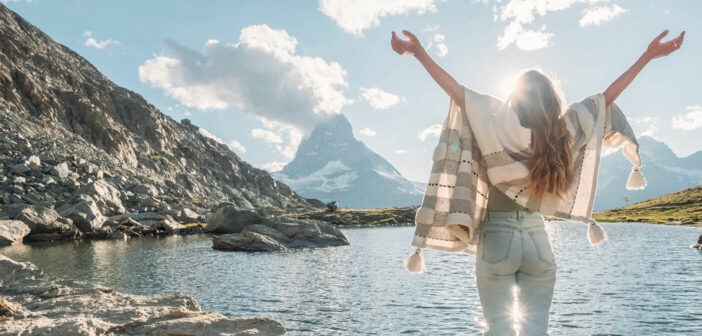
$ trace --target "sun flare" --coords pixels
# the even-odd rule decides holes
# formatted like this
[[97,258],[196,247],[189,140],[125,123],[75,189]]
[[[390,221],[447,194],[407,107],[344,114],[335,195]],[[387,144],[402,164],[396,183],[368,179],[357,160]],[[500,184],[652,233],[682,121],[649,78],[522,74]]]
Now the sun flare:
[[516,84],[516,81],[517,75],[513,74],[510,75],[505,77],[502,81],[500,89],[501,99],[506,100],[509,96],[513,89]]

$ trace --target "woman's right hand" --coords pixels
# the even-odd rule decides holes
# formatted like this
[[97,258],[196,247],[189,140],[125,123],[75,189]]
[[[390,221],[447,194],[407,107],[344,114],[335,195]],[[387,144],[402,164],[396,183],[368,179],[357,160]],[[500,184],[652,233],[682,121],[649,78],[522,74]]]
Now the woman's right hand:
[[410,33],[409,31],[403,30],[402,33],[410,39],[408,40],[403,40],[398,37],[393,30],[392,34],[391,44],[394,51],[401,55],[415,55],[424,48],[423,47],[414,34]]

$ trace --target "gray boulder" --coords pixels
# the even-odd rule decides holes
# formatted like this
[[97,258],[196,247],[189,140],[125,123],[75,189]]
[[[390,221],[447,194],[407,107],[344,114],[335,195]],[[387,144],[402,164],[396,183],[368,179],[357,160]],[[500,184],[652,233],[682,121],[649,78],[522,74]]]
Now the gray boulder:
[[17,244],[21,243],[24,237],[30,233],[30,229],[27,225],[20,221],[16,220],[0,220],[0,246],[5,246]]
[[174,231],[178,230],[185,229],[185,226],[182,225],[174,220],[171,216],[167,215],[165,215],[161,224],[158,228],[167,231]]
[[208,232],[221,233],[239,233],[246,227],[253,224],[261,223],[262,217],[254,211],[244,210],[240,210],[233,206],[225,206],[218,209],[209,220],[204,230]]
[[289,247],[319,247],[338,246],[349,245],[348,241],[344,234],[333,224],[321,221],[305,219],[300,219],[281,216],[264,219],[264,224],[271,227],[285,234],[290,240],[286,245]]
[[154,197],[159,195],[158,190],[157,188],[150,184],[139,184],[130,189],[131,191],[137,194],[141,194],[150,196]]
[[184,229],[185,227],[177,222],[170,216],[152,212],[144,212],[140,213],[127,213],[110,217],[105,221],[105,225],[108,226],[124,225],[125,221],[129,219],[143,226],[149,226],[158,229],[169,231]]
[[64,161],[54,166],[51,171],[52,175],[56,176],[59,180],[63,180],[67,178],[71,175],[71,171],[68,167],[68,163]]
[[41,162],[40,158],[36,155],[31,155],[27,160],[25,163],[32,171],[39,171],[41,167]]
[[28,206],[21,210],[14,219],[22,222],[30,228],[32,234],[45,233],[59,233],[67,231],[72,227],[64,220],[59,220],[61,217],[55,210],[40,206]]
[[240,233],[228,234],[213,237],[213,248],[220,250],[247,251],[270,251],[288,248],[315,248],[348,245],[348,241],[343,234],[335,225],[320,221],[305,219],[300,219],[283,216],[264,218],[262,224],[251,224],[243,228]]
[[267,236],[283,244],[290,243],[290,238],[283,233],[269,226],[261,224],[254,224],[246,227],[242,232],[252,232]]
[[274,251],[287,249],[286,247],[270,237],[255,232],[248,231],[240,233],[219,235],[220,236],[213,236],[213,249],[219,250],[242,251]]
[[65,204],[56,210],[62,216],[72,219],[75,226],[84,232],[92,232],[93,230],[102,226],[106,219],[102,214],[97,204],[90,195],[80,194],[70,203]]
[[178,218],[179,220],[185,223],[193,223],[198,221],[199,215],[195,212],[191,210],[188,208],[183,208]]
[[339,204],[337,201],[334,201],[326,203],[327,210],[331,212],[335,212],[338,210]]
[[88,195],[94,200],[98,208],[103,215],[109,216],[126,213],[120,198],[120,191],[104,180],[97,180],[74,192],[72,197],[76,198],[80,195]]

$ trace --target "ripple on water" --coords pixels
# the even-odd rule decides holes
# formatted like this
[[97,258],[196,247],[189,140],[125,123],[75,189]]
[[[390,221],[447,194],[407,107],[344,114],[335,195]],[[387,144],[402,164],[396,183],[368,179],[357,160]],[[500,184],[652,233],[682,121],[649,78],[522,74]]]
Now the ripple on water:
[[[269,253],[233,253],[212,250],[210,237],[205,235],[179,236],[123,241],[102,241],[14,246],[0,249],[0,253],[21,261],[31,261],[50,275],[100,283],[129,293],[148,294],[167,292],[183,292],[194,296],[205,310],[221,312],[228,316],[266,316],[281,321],[292,335],[402,334],[419,335],[433,334],[452,335],[478,334],[485,329],[474,279],[470,273],[474,266],[474,258],[469,255],[424,251],[428,272],[420,275],[408,274],[403,267],[403,261],[412,250],[410,244],[413,227],[345,230],[352,245],[325,249],[293,250]],[[551,313],[551,330],[554,335],[688,335],[702,333],[702,306],[698,303],[702,294],[702,254],[689,248],[690,242],[696,240],[701,230],[696,228],[620,223],[603,223],[610,239],[593,248],[587,242],[584,225],[560,221],[546,223],[558,263],[558,276]]]

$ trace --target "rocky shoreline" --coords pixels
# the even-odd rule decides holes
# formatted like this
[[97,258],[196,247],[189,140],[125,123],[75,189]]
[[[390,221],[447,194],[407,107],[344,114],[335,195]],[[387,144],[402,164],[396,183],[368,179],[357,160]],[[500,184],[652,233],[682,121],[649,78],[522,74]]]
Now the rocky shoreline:
[[131,295],[118,292],[111,288],[78,281],[57,279],[44,274],[30,263],[19,263],[0,254],[0,334],[7,335],[192,335],[286,335],[285,327],[272,319],[256,317],[233,318],[217,313],[203,312],[195,299],[188,295],[178,293],[149,296]]

